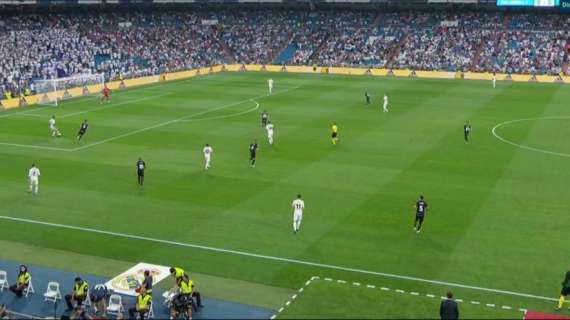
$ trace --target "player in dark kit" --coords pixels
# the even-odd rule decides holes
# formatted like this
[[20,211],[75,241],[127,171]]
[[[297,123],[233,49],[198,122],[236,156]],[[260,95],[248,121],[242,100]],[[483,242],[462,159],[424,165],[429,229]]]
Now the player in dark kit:
[[371,102],[371,96],[367,93],[369,92],[365,92],[365,96],[366,104],[370,104]]
[[136,164],[137,169],[138,183],[141,186],[143,186],[144,182],[144,172],[146,168],[146,164],[139,156],[139,158]]
[[251,167],[255,167],[256,157],[257,150],[258,146],[256,139],[254,142],[250,144],[249,149],[250,155]]
[[261,115],[261,125],[263,129],[265,129],[268,123],[269,117],[268,112],[264,110]]
[[464,126],[464,139],[466,143],[468,143],[469,137],[469,135],[471,131],[471,126],[467,120]]
[[424,200],[424,199],[423,195],[421,195],[419,200],[417,201],[415,205],[416,211],[416,215],[414,223],[414,228],[413,228],[417,233],[421,233],[420,232],[425,215],[427,210],[428,204]]
[[81,124],[77,137],[78,140],[81,140],[83,136],[86,132],[89,126],[87,122],[87,120],[83,120],[85,121]]

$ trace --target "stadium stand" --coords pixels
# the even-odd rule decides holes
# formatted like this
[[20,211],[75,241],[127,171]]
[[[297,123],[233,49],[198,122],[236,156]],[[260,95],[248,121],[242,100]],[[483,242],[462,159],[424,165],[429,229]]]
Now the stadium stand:
[[566,27],[569,18],[565,15],[511,12],[442,12],[404,11],[384,12],[342,9],[305,11],[260,9],[252,10],[185,10],[152,12],[151,11],[87,13],[25,14],[6,17],[0,28],[0,68],[2,92],[6,95],[17,96],[28,88],[33,92],[33,79],[44,79],[88,72],[104,73],[107,79],[129,78],[234,62],[249,64],[283,63],[298,65],[344,66],[406,68],[418,70],[475,71],[553,75],[567,71],[569,32]]

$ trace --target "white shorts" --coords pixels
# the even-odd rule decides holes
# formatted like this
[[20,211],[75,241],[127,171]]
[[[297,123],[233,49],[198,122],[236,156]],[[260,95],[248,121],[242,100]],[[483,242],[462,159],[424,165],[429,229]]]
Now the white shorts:
[[30,179],[29,181],[30,185],[35,186],[37,186],[39,184],[39,180],[37,178],[35,179]]
[[294,212],[294,221],[301,221],[303,216],[303,213],[301,212],[296,212],[298,211]]
[[53,131],[56,130],[56,127],[52,125],[51,126],[50,124],[49,129]]
[[205,160],[206,162],[210,162],[211,158],[210,154],[209,156],[208,154],[206,157],[205,155]]
[[268,138],[272,138],[274,134],[273,133],[273,132],[269,133],[268,134]]

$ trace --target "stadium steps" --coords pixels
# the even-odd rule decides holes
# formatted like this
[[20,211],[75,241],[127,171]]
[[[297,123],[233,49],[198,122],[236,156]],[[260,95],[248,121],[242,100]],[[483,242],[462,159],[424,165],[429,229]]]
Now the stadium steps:
[[471,60],[471,65],[470,63],[469,70],[472,71],[476,71],[477,68],[476,67],[479,63],[481,56],[481,54],[483,50],[487,39],[486,37],[482,37],[482,38],[475,53]]
[[295,41],[293,41],[287,46],[278,54],[277,58],[273,60],[273,63],[276,64],[280,65],[286,63],[293,58],[294,55],[297,49],[297,45]]
[[[274,51],[267,61],[267,63],[276,63],[276,62],[283,52],[287,50],[292,43],[294,43],[295,35],[296,34],[292,32],[288,34],[288,41],[277,50]],[[296,49],[294,49],[292,54],[294,54],[294,53]]]
[[408,39],[408,35],[404,35],[399,41],[397,45],[390,51],[390,55],[387,60],[386,67],[391,66],[394,64],[396,58],[399,54],[405,45]]
[[228,60],[228,62],[233,64],[236,63],[235,57],[232,51],[222,39],[223,39],[221,30],[216,29],[218,28],[212,27],[214,32],[216,41],[218,42],[223,50],[224,55]]
[[313,52],[310,56],[308,60],[309,61],[314,61],[314,58],[318,56],[320,53],[326,46],[328,42],[331,37],[331,34],[327,34],[327,36],[323,39],[319,45],[319,47],[315,50]]

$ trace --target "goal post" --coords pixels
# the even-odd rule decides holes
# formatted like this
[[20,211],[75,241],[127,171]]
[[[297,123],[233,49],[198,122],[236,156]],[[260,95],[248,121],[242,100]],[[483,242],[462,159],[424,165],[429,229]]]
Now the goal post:
[[34,81],[34,90],[38,98],[38,105],[48,105],[57,106],[61,100],[77,97],[99,94],[102,90],[105,84],[104,78],[104,74],[80,74],[74,76],[59,78]]

